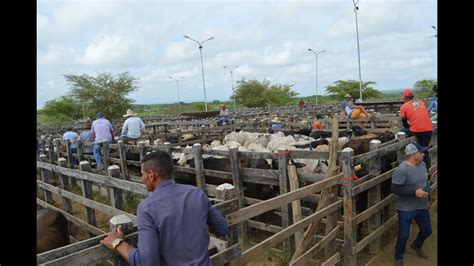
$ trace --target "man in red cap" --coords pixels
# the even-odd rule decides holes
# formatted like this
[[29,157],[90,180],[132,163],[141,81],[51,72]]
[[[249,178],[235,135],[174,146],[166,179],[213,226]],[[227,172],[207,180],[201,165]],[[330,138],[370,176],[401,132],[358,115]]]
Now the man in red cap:
[[[418,139],[418,143],[423,147],[428,147],[431,139],[433,126],[426,106],[423,101],[414,99],[414,95],[412,89],[404,89],[402,93],[401,98],[404,102],[400,109],[400,116],[402,121],[403,127],[400,131],[405,132],[408,137],[415,135]],[[425,164],[429,167],[429,154],[426,150],[424,160]]]

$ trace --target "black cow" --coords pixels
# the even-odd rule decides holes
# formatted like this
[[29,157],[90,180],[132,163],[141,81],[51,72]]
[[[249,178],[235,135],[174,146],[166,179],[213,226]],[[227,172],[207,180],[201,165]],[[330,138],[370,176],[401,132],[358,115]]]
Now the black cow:
[[38,254],[57,248],[70,244],[68,226],[67,220],[61,212],[54,210],[50,208],[44,208],[44,209],[37,211],[37,254]]
[[297,148],[309,148],[313,149],[317,147],[318,145],[322,145],[323,144],[328,145],[329,143],[325,138],[321,138],[321,139],[315,141],[311,141],[310,143],[305,144],[301,144],[293,145]]

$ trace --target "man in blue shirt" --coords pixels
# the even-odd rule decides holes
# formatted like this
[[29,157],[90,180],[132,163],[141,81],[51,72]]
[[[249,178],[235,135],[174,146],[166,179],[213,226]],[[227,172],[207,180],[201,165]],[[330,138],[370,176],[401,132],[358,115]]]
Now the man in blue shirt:
[[[69,140],[71,144],[70,143],[70,147],[71,153],[76,154],[77,152],[77,146],[76,141],[78,137],[78,135],[77,133],[73,131],[73,126],[69,126],[67,129],[67,130],[63,135],[63,140]],[[75,156],[73,154],[72,159],[72,163],[73,165],[77,165],[77,160]]]
[[139,204],[137,211],[138,243],[138,249],[123,241],[123,233],[120,226],[116,232],[109,233],[107,237],[101,241],[106,247],[116,251],[132,265],[213,265],[208,255],[209,231],[220,236],[226,235],[228,228],[225,218],[211,205],[207,196],[201,189],[189,185],[177,184],[173,178],[173,165],[171,156],[163,151],[157,151],[145,155],[142,161],[141,172],[143,182],[151,194]]
[[128,118],[125,120],[123,128],[121,134],[123,139],[127,140],[131,140],[134,145],[138,144],[137,143],[137,140],[141,137],[142,133],[145,128],[145,125],[142,120],[138,117],[136,115],[131,109],[128,109],[126,114],[123,116]]

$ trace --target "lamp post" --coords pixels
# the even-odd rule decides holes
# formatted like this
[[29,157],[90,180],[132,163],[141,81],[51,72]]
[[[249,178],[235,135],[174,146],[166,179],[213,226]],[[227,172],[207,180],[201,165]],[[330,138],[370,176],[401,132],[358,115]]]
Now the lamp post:
[[211,37],[201,42],[198,41],[186,35],[183,35],[183,37],[184,37],[191,40],[195,42],[199,45],[200,54],[201,58],[202,74],[203,81],[204,95],[205,109],[206,113],[208,111],[207,104],[206,94],[205,81],[203,64],[202,53],[202,44],[207,41],[214,39],[214,37]]
[[176,81],[177,90],[178,98],[178,103],[180,108],[180,98],[179,89],[178,80],[180,79],[184,79],[184,76],[183,76],[178,79],[172,78],[174,77],[170,77],[168,78]]
[[362,96],[362,86],[361,75],[360,56],[359,44],[358,25],[357,10],[359,9],[357,5],[357,4],[359,0],[355,1],[356,0],[353,0],[355,16],[356,20],[356,27],[357,41],[358,57],[359,75],[359,87],[360,97],[361,103],[363,99]]
[[316,88],[315,103],[317,106],[318,102],[318,87],[317,72],[318,72],[317,69],[317,62],[318,54],[325,52],[325,50],[322,50],[318,52],[313,51],[311,48],[308,48],[308,51],[312,52],[315,56],[316,64],[316,72],[315,70],[316,76]]
[[233,70],[239,67],[237,66],[236,66],[232,68],[226,67],[228,66],[222,66],[225,68],[229,70],[230,72],[232,85],[233,99],[234,105],[234,109],[236,109],[235,93],[233,83]]

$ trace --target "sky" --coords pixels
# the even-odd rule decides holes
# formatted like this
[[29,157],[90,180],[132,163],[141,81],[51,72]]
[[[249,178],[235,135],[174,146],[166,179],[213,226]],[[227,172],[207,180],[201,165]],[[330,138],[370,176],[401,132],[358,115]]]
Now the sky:
[[[361,77],[362,81],[375,81],[373,87],[381,91],[411,88],[417,80],[437,78],[437,38],[430,37],[438,32],[431,27],[437,25],[437,0],[358,0],[357,23],[353,0],[272,1],[252,0],[175,1],[113,0],[73,0],[69,1],[51,0],[37,0],[37,109],[41,109],[46,102],[67,94],[71,88],[64,78],[65,74],[96,76],[100,73],[120,74],[127,71],[138,79],[136,83],[138,90],[128,95],[138,104],[176,103],[179,99],[184,102],[205,101],[199,44],[182,36],[187,35],[199,42],[215,37],[202,44],[202,55],[206,96],[207,102],[231,100],[232,84],[236,89],[238,80],[268,80],[272,84],[289,84],[301,96],[324,95],[326,87],[338,80],[359,80],[356,24],[358,27]],[[308,48],[316,52],[324,51],[315,56]],[[239,66],[231,72],[223,66],[231,68]]]

